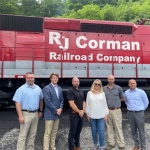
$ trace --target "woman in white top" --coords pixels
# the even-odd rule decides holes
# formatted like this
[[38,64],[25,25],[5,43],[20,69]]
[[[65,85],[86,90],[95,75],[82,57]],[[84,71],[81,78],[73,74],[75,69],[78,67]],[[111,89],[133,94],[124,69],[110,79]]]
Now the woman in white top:
[[91,87],[91,90],[87,93],[86,104],[86,110],[87,118],[90,123],[91,128],[92,132],[93,141],[95,145],[92,150],[104,150],[105,148],[105,121],[107,121],[107,116],[109,112],[109,110],[107,104],[105,94],[103,91],[103,89],[101,81],[98,79],[96,79],[93,83]]

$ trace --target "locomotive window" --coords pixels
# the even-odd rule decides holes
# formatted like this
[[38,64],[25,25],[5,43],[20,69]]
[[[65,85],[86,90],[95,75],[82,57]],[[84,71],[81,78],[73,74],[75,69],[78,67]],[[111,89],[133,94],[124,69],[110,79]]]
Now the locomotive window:
[[43,32],[43,18],[35,17],[18,16],[6,15],[0,15],[0,30],[15,31],[20,31],[35,32]]
[[85,23],[81,23],[81,31],[86,32],[92,32],[105,33],[109,33],[124,34],[132,34],[132,26],[119,25],[107,24],[97,24]]

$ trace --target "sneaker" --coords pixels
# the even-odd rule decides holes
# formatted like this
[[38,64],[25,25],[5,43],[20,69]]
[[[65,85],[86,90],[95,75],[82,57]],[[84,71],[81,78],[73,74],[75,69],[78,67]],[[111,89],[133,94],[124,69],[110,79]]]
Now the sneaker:
[[98,147],[100,146],[96,145],[90,150],[98,150],[100,148]]
[[115,145],[109,145],[104,149],[107,150],[112,150],[110,149],[115,148]]
[[119,147],[119,150],[125,150],[125,148],[123,147]]

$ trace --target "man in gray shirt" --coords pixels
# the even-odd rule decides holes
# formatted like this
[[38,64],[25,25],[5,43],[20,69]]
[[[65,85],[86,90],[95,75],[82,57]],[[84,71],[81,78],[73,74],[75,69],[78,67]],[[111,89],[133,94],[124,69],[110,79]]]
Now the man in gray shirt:
[[125,150],[124,145],[125,147],[124,136],[123,138],[122,127],[122,112],[120,108],[121,106],[121,101],[125,100],[124,99],[123,92],[122,88],[114,83],[115,81],[115,79],[113,75],[109,75],[108,78],[108,83],[103,89],[105,93],[108,107],[109,109],[108,121],[106,123],[106,127],[107,141],[107,145],[106,150],[110,150],[115,147],[114,128],[116,132],[116,138],[117,144],[120,150]]

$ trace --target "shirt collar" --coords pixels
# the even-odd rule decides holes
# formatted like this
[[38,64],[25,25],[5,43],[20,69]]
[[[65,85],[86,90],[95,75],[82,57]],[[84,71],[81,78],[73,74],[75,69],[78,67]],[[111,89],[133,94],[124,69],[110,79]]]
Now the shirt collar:
[[129,91],[137,91],[138,88],[137,87],[133,90],[129,89]]
[[[115,85],[111,88],[114,89],[116,85],[114,84]],[[109,88],[110,89],[108,85],[107,83],[107,88]]]
[[54,85],[51,81],[51,83],[54,88],[58,86],[56,85]]
[[26,83],[25,82],[25,87],[27,88],[31,87],[29,88],[35,88],[36,87],[35,83],[32,87],[30,86]]

